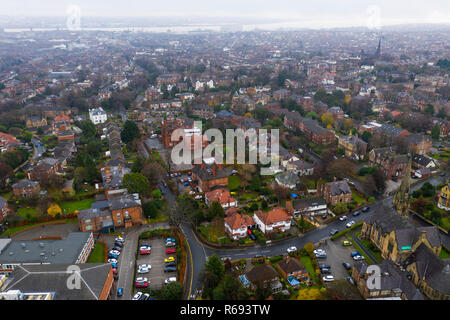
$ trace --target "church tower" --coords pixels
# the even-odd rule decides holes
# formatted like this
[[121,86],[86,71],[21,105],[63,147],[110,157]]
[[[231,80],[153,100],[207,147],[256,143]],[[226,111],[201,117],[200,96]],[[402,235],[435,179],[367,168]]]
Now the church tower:
[[393,205],[396,210],[400,214],[407,217],[408,215],[410,204],[410,186],[411,164],[412,160],[410,156],[405,174],[402,179],[401,184],[399,188],[396,192],[393,199]]
[[376,58],[380,58],[381,56],[381,37],[380,37],[378,46],[376,52],[375,56]]

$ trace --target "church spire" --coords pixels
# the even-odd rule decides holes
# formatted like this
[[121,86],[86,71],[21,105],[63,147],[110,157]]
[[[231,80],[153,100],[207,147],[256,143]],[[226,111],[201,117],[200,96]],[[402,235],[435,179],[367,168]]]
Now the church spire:
[[396,192],[393,199],[393,205],[399,214],[406,216],[408,215],[410,203],[409,197],[410,195],[410,183],[411,167],[412,159],[408,156],[409,158],[407,167],[403,177],[399,188]]

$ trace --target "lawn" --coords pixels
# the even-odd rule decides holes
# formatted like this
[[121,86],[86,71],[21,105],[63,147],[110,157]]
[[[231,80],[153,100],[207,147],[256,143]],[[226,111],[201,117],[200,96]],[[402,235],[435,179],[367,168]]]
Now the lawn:
[[94,248],[90,255],[88,261],[87,259],[87,263],[104,263],[105,261],[105,255],[104,257],[105,249],[105,245],[102,243],[95,243]]
[[37,212],[38,212],[36,208],[24,207],[23,207],[18,210],[17,209],[16,215],[20,216],[26,219],[36,216]]
[[440,258],[443,259],[449,259],[450,257],[450,253],[446,248],[442,247],[440,254]]
[[65,214],[70,213],[71,213],[77,210],[82,210],[90,208],[92,203],[96,200],[93,199],[87,199],[78,201],[70,202],[66,202],[62,204],[61,203],[61,208]]
[[318,277],[313,266],[311,258],[308,256],[299,255],[298,257],[303,265],[308,271],[312,280],[313,280],[314,284],[317,284],[318,282]]
[[228,186],[231,191],[236,190],[238,189],[241,183],[239,176],[229,176],[228,179]]
[[358,203],[358,205],[360,205],[365,202],[366,202],[366,200],[360,193],[360,192],[353,190],[352,191],[352,199]]

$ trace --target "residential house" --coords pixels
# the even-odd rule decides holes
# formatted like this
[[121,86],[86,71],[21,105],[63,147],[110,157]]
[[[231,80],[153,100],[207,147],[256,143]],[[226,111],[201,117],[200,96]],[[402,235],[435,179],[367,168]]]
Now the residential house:
[[212,190],[218,187],[228,187],[228,175],[227,171],[223,168],[221,164],[218,164],[210,159],[203,159],[202,164],[194,166],[192,170],[192,179],[197,182],[197,185],[201,192],[207,192]]
[[410,152],[416,154],[421,155],[425,155],[430,152],[430,151],[432,144],[432,140],[430,137],[423,135],[414,134],[410,134],[410,135],[405,136],[405,138],[409,143]]
[[90,119],[95,125],[105,123],[107,120],[107,115],[105,111],[104,111],[102,107],[98,107],[100,108],[94,108],[89,110],[89,117]]
[[226,210],[226,209],[233,208],[238,206],[238,202],[235,198],[231,196],[230,192],[228,190],[221,188],[219,188],[205,193],[205,202],[209,207],[214,201],[220,203],[222,207]]
[[352,135],[351,132],[349,136],[338,136],[338,147],[343,149],[346,157],[353,159],[354,158],[358,160],[363,159],[366,154],[367,150],[367,143],[361,139],[356,135]]
[[319,189],[321,194],[324,198],[328,204],[335,206],[339,203],[350,203],[352,200],[352,192],[346,180],[339,181],[335,181],[324,184],[321,185]]
[[18,146],[22,145],[22,142],[14,137],[13,135],[8,134],[1,132],[0,133],[0,152],[10,151],[14,149],[17,145]]
[[246,237],[249,227],[254,227],[255,223],[252,217],[244,214],[235,213],[231,215],[224,218],[225,231],[228,235],[228,236],[234,240],[238,240]]
[[61,167],[58,160],[54,158],[44,158],[34,167],[33,167],[31,171],[28,172],[28,178],[31,180],[35,180],[40,181],[43,177],[47,177],[53,174],[57,174],[60,171]]
[[257,286],[263,287],[265,288],[269,287],[272,289],[272,293],[276,293],[282,291],[282,285],[279,280],[280,280],[278,274],[274,268],[269,264],[262,264],[264,265],[256,266],[249,271],[245,275],[247,279],[251,282],[253,289]]
[[[307,217],[315,216],[324,214],[328,212],[326,200],[322,197],[310,197],[312,198],[295,199],[289,204],[292,208],[292,211],[294,218]],[[288,203],[285,205],[288,207]]]
[[369,166],[378,166],[383,172],[387,179],[393,179],[391,178],[401,179],[406,171],[407,166],[409,161],[407,155],[398,155],[391,146],[386,148],[374,149],[369,153]]
[[18,182],[12,185],[13,193],[15,197],[23,197],[25,198],[38,196],[40,191],[40,187],[39,182],[35,181],[32,181],[28,179],[23,179]]
[[275,180],[277,184],[283,187],[287,188],[292,189],[296,188],[299,178],[298,173],[293,170],[287,170],[282,172],[275,175]]
[[258,226],[261,231],[265,234],[269,234],[275,232],[285,232],[289,230],[291,226],[291,217],[288,213],[286,209],[280,207],[276,207],[267,212],[256,211],[253,217],[254,221]]
[[310,278],[309,273],[305,267],[298,259],[291,257],[288,254],[284,259],[277,263],[277,267],[281,274],[284,279],[288,279],[290,277],[294,277],[298,279],[302,282],[308,282]]
[[412,168],[417,170],[420,169],[429,169],[433,171],[437,168],[437,164],[435,160],[433,158],[429,157],[426,155],[422,155],[414,154],[412,158]]

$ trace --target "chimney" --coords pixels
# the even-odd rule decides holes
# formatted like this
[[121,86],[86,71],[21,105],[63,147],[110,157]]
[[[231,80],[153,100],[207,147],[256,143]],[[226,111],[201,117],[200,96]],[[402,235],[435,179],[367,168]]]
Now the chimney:
[[216,176],[216,166],[214,165],[213,164],[212,169],[213,176]]
[[204,169],[204,162],[202,160],[201,165],[201,169]]

